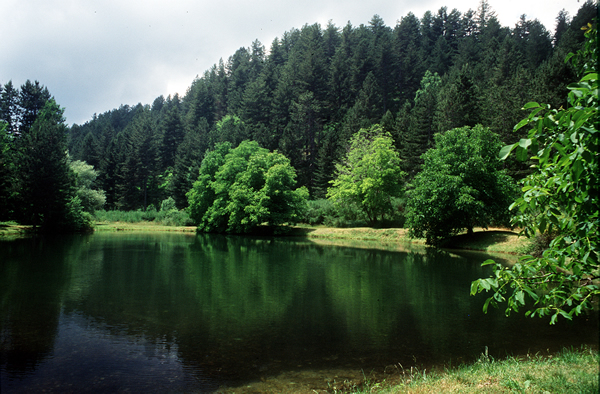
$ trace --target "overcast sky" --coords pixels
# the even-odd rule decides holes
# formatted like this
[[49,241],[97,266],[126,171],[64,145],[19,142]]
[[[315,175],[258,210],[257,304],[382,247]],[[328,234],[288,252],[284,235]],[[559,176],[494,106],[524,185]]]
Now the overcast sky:
[[[477,8],[481,0],[262,0],[246,1],[224,0],[85,0],[0,0],[0,83],[4,84],[10,80],[18,88],[28,79],[45,85],[65,111],[68,124],[84,124],[95,113],[99,114],[126,104],[151,104],[157,96],[177,93],[183,95],[195,77],[200,76],[221,58],[226,61],[239,47],[249,47],[256,38],[268,49],[273,39],[292,29],[319,22],[324,28],[330,20],[338,27],[344,27],[349,20],[354,26],[368,23],[375,14],[380,15],[387,26],[394,27],[399,19],[412,11],[419,19],[428,10],[435,12],[443,6],[463,12]],[[564,8],[573,17],[582,4],[576,0],[488,0],[502,26],[514,27],[522,13],[530,19],[538,19],[553,34],[557,13]]]

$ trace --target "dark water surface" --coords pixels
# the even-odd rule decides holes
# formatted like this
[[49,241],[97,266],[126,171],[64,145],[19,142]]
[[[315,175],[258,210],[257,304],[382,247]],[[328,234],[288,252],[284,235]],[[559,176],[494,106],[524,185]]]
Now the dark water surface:
[[432,250],[388,251],[362,247],[321,245],[307,240],[276,238],[249,238],[170,233],[150,234],[128,233],[99,233],[87,236],[7,240],[0,241],[0,385],[1,392],[212,392],[224,386],[235,387],[294,374],[299,388],[327,390],[327,383],[347,371],[386,371],[392,366],[431,368],[436,365],[474,361],[487,349],[493,357],[552,351],[583,344],[598,346],[598,318],[590,317],[548,326],[548,321],[515,315],[507,319],[500,310],[484,315],[481,311],[484,297],[469,297],[470,281],[490,273],[479,265],[490,256],[479,254],[454,254]]

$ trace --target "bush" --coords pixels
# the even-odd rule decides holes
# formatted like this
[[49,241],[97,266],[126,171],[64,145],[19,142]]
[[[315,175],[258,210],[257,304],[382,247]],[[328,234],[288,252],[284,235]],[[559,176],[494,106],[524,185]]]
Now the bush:
[[337,213],[334,204],[330,200],[324,199],[320,199],[318,200],[313,200],[307,201],[307,208],[303,222],[312,225],[319,225],[331,220],[337,216]]
[[135,211],[111,211],[99,210],[94,213],[95,220],[102,222],[115,222],[138,223],[146,221],[149,222],[155,222],[162,225],[171,226],[190,226],[194,224],[187,212],[174,210],[162,211],[156,211],[151,205],[149,210],[143,211],[139,210]]
[[80,198],[76,196],[71,199],[67,205],[67,213],[63,224],[59,228],[60,231],[71,232],[87,232],[92,230],[92,215],[89,213],[84,211]]
[[160,210],[163,211],[172,211],[172,210],[176,211],[177,209],[175,200],[171,197],[168,197],[168,198],[162,201],[161,204]]
[[191,226],[195,224],[186,211],[179,211],[175,209],[172,209],[167,211],[159,211],[156,216],[155,221],[161,225],[170,226]]
[[108,210],[110,211],[102,210],[97,210],[94,214],[95,220],[102,222],[120,222],[135,223],[143,221],[143,211],[130,211]]

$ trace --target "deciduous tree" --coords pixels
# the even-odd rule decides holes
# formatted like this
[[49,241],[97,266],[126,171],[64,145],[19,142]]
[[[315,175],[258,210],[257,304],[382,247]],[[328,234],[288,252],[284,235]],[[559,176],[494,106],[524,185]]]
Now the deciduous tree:
[[346,157],[336,166],[336,178],[330,182],[332,186],[328,189],[327,198],[339,206],[345,206],[352,205],[366,214],[370,223],[375,224],[377,220],[383,220],[385,214],[392,213],[392,197],[399,197],[402,192],[404,174],[400,169],[400,161],[399,156],[393,145],[393,140],[390,134],[382,131],[380,125],[375,125],[368,129],[362,129],[352,136]]
[[492,224],[503,224],[508,222],[508,208],[514,195],[514,188],[512,180],[501,168],[501,162],[496,156],[501,144],[497,136],[487,128],[477,124],[474,128],[469,127],[457,128],[435,135],[435,147],[423,154],[424,162],[422,170],[414,179],[414,190],[409,191],[406,212],[407,225],[411,237],[425,238],[427,243],[435,245],[439,244],[446,238],[456,234],[465,229],[470,232],[476,226],[487,227]]
[[306,188],[294,189],[296,183],[294,170],[286,157],[276,152],[272,152],[260,147],[255,141],[244,141],[236,149],[230,149],[230,143],[217,144],[214,151],[208,152],[202,163],[198,180],[188,194],[190,217],[198,223],[198,230],[206,232],[248,233],[261,225],[278,226],[287,223],[294,223],[298,221],[308,194]]

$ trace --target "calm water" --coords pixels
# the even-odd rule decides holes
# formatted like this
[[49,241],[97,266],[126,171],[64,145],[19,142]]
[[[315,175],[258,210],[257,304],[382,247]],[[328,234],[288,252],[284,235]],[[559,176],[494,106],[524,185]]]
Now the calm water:
[[595,316],[550,327],[547,321],[514,315],[506,319],[501,311],[484,315],[481,311],[483,297],[469,297],[470,281],[489,273],[479,265],[490,256],[417,250],[407,252],[378,250],[350,243],[343,246],[320,245],[306,240],[175,234],[99,233],[87,236],[0,241],[0,284],[1,392],[211,392],[225,386],[234,387],[293,375],[298,386],[323,391],[329,381],[356,370],[388,373],[390,368],[417,366],[428,369],[435,365],[472,361],[488,348],[489,354],[496,357],[526,353],[555,351],[565,346],[598,345],[598,322]]

